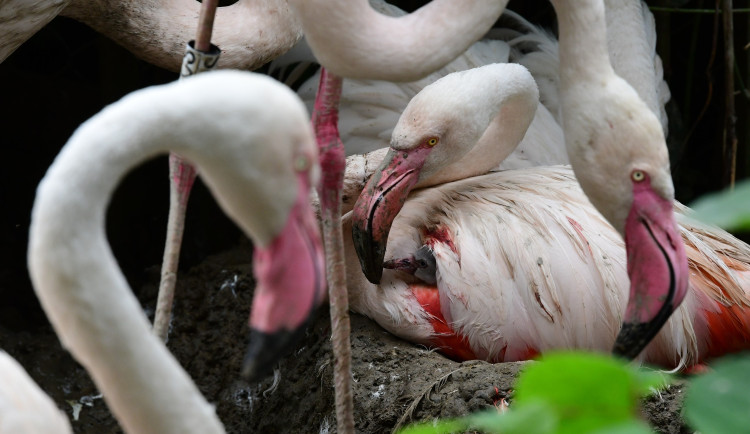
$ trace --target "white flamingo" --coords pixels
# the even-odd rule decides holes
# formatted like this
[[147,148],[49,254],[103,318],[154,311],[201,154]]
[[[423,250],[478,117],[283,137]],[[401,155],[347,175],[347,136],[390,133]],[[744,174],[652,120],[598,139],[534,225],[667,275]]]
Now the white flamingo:
[[[193,0],[163,0],[133,1],[125,0],[115,3],[105,0],[90,1],[82,0],[5,0],[0,6],[0,25],[2,29],[0,40],[0,63],[30,37],[59,14],[82,22],[113,40],[147,62],[175,72],[180,70],[186,42],[193,38],[200,7],[199,3]],[[222,68],[253,70],[268,62],[289,49],[301,38],[302,32],[298,21],[285,0],[239,0],[236,4],[218,9],[215,22],[214,43],[222,48]]]
[[28,433],[72,433],[69,421],[64,414],[30,377],[19,363],[6,353],[0,350],[0,389],[0,433],[5,434]]
[[[459,360],[479,358],[491,361],[522,360],[551,349],[579,348],[609,351],[615,342],[628,298],[626,254],[621,237],[590,204],[569,168],[560,166],[483,173],[511,152],[533,117],[538,92],[531,76],[521,65],[497,64],[449,75],[427,87],[412,100],[396,126],[389,152],[352,158],[346,193],[353,198],[378,159],[383,159],[344,222],[354,227],[354,241],[347,244],[347,276],[353,310],[369,316],[395,335],[436,348]],[[687,298],[641,356],[642,360],[670,367],[686,367],[711,357],[750,346],[750,247],[720,229],[703,227],[683,218],[680,230],[687,245],[691,276]],[[487,143],[485,129],[491,124],[505,133]],[[380,283],[369,283],[356,267],[357,254],[368,277]],[[480,176],[465,176],[467,169]]]
[[[152,433],[223,432],[223,427],[184,370],[150,330],[149,324],[114,260],[104,235],[104,206],[124,173],[145,159],[171,149],[197,163],[203,178],[227,214],[252,238],[255,246],[254,272],[258,281],[250,321],[251,330],[268,346],[247,369],[267,369],[279,351],[304,324],[312,310],[324,297],[323,255],[317,225],[307,198],[319,176],[314,139],[304,107],[290,89],[267,77],[249,73],[224,71],[207,73],[171,84],[145,89],[125,97],[82,125],[66,144],[38,188],[32,216],[28,261],[35,292],[63,344],[88,371],[117,419],[127,432]],[[296,272],[288,272],[292,262]]]
[[[622,329],[615,344],[614,352],[629,358],[635,357],[659,330],[671,313],[682,302],[688,287],[688,263],[675,220],[673,210],[674,193],[664,132],[656,115],[627,82],[615,74],[609,60],[604,4],[602,0],[569,1],[565,0],[551,0],[558,16],[560,44],[560,92],[566,147],[577,178],[590,201],[625,239],[628,256],[628,273],[631,284],[631,291]],[[643,86],[653,86],[654,80],[644,80]]]

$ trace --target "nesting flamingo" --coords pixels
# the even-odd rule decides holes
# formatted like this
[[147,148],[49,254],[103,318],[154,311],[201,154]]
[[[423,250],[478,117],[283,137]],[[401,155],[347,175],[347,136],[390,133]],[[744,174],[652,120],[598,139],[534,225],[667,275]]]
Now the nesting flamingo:
[[381,14],[372,9],[366,0],[349,1],[293,0],[292,5],[299,17],[308,42],[323,68],[313,113],[313,123],[316,133],[324,176],[319,193],[326,251],[332,326],[332,338],[335,362],[334,377],[336,392],[337,429],[344,434],[354,431],[351,379],[348,304],[344,271],[343,244],[341,224],[341,194],[345,164],[344,149],[338,134],[338,106],[341,93],[342,77],[354,77],[376,79],[407,80],[419,78],[444,65],[461,53],[493,24],[504,8],[507,0],[474,0],[458,4],[444,0],[436,0],[407,16],[395,18]]
[[[347,244],[347,276],[353,310],[373,318],[386,329],[406,339],[434,347],[455,358],[500,361],[522,360],[551,349],[578,348],[609,351],[616,339],[628,299],[627,258],[621,236],[589,203],[569,167],[557,166],[483,173],[512,151],[532,118],[538,93],[531,75],[520,65],[497,64],[449,75],[422,90],[410,103],[395,128],[388,153],[355,158],[349,179],[360,185],[379,157],[382,161],[344,222],[354,230],[353,242]],[[641,360],[669,367],[685,367],[727,352],[750,347],[750,247],[720,229],[703,227],[682,216],[680,230],[687,247],[691,278],[686,299],[640,356]],[[490,124],[503,133],[490,139],[485,132]],[[369,283],[356,267],[358,259],[369,278],[380,283]],[[467,169],[479,176],[465,177]],[[356,197],[356,187],[346,192]]]
[[0,433],[5,434],[28,433],[72,433],[69,421],[63,413],[29,376],[20,364],[6,353],[0,350],[0,400]]
[[[269,368],[280,352],[303,328],[311,312],[325,297],[325,281],[322,248],[316,221],[308,198],[319,176],[314,138],[304,106],[290,89],[267,77],[247,72],[224,71],[207,73],[175,83],[140,90],[105,109],[76,130],[40,184],[32,215],[28,261],[33,285],[40,302],[65,348],[87,369],[116,418],[127,432],[182,433],[224,432],[215,412],[161,341],[151,333],[149,323],[114,260],[104,235],[105,204],[124,173],[145,159],[173,149],[198,164],[202,177],[225,211],[254,242],[254,273],[258,281],[250,321],[253,342],[246,370],[256,373]],[[295,263],[295,272],[290,274],[288,264]]]

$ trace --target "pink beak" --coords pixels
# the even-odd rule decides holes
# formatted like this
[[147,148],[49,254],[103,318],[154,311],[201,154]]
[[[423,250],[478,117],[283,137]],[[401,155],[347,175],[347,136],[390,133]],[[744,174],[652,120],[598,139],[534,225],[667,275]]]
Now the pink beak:
[[672,201],[663,198],[651,189],[650,180],[646,179],[634,185],[632,206],[626,221],[625,238],[628,262],[628,273],[630,277],[630,294],[622,328],[616,340],[613,351],[617,355],[630,359],[636,358],[658,332],[685,297],[689,281],[688,263],[684,247],[674,216]]
[[254,273],[257,281],[249,323],[251,331],[250,343],[241,375],[252,380],[257,379],[269,372],[275,362],[294,346],[308,324],[315,309],[324,299],[326,288],[324,254],[318,227],[308,198],[309,188],[306,173],[299,173],[297,198],[284,227],[268,246],[262,248],[256,247],[254,253]]
[[394,219],[402,207],[409,193],[419,179],[419,173],[432,147],[424,145],[412,149],[399,151],[391,149],[375,173],[369,180],[354,206],[352,235],[363,273],[371,283],[378,284],[382,276],[383,264],[389,232]]

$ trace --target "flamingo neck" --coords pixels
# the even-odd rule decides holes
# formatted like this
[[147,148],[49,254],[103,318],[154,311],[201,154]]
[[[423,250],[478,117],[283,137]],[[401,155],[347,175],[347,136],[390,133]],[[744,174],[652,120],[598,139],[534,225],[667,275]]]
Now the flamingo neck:
[[[132,140],[139,135],[138,131],[153,127],[158,108],[142,108],[142,114],[109,111],[99,122],[89,122],[77,132],[58,157],[39,187],[32,217],[29,252],[29,263],[32,279],[40,301],[64,346],[71,351],[91,375],[117,419],[127,432],[224,432],[212,406],[202,396],[187,374],[158,338],[150,332],[150,324],[120,270],[105,237],[105,207],[117,183],[124,173],[144,159],[163,149],[162,142],[144,143],[134,147]],[[126,120],[118,124],[117,119]]]
[[444,66],[465,50],[491,27],[505,8],[507,0],[476,0],[468,2],[456,2],[452,0],[434,0],[413,13],[399,17],[390,17],[375,11],[366,0],[292,0],[292,5],[298,12],[306,38],[320,64],[336,74],[348,78],[377,79],[395,81],[415,81]]
[[560,77],[563,90],[567,88],[573,83],[582,81],[583,79],[605,77],[613,72],[609,59],[607,48],[605,12],[602,0],[551,0],[557,14],[559,38]]

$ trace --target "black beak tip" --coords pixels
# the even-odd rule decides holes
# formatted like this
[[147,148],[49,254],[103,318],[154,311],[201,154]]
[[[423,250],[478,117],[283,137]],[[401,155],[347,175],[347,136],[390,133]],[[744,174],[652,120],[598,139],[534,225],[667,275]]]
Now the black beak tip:
[[617,337],[612,351],[613,355],[623,358],[627,360],[632,360],[638,356],[656,334],[654,330],[654,324],[650,323],[624,323]]
[[379,284],[383,273],[383,259],[385,255],[384,246],[380,243],[374,240],[369,232],[355,225],[353,228],[353,237],[354,243],[359,259],[361,268],[368,281],[374,284]]
[[294,331],[282,330],[271,333],[262,332],[251,328],[250,337],[250,342],[243,363],[241,371],[241,376],[247,381],[252,382],[256,382],[262,379],[272,372],[273,366],[295,346],[300,339],[310,321],[309,319]]
[[382,278],[383,270],[382,266],[374,266],[365,268],[363,264],[363,271],[367,279],[372,283],[376,285],[379,284]]

